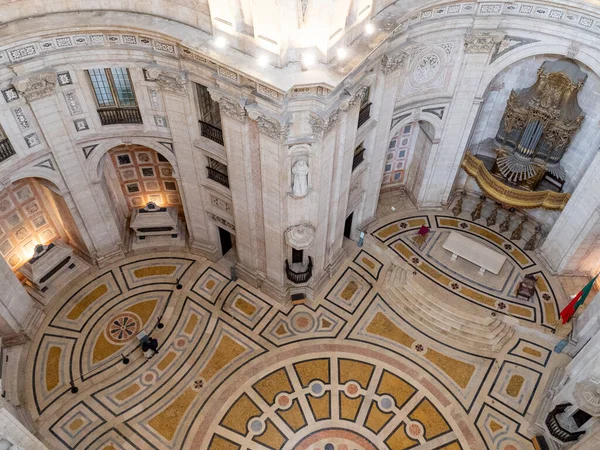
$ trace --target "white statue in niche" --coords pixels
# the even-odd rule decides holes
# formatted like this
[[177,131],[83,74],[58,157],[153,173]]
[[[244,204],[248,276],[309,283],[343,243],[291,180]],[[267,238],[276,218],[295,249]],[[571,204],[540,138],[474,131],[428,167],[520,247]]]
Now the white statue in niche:
[[297,197],[302,197],[307,195],[308,191],[308,178],[309,168],[305,160],[299,160],[294,164],[292,169],[293,179],[293,195]]

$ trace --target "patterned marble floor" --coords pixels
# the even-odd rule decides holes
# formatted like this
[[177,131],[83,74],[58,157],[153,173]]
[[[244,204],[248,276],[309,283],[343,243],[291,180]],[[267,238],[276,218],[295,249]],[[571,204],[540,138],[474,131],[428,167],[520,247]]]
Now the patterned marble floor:
[[[43,440],[53,449],[341,450],[409,449],[432,450],[533,450],[527,426],[553,367],[566,362],[565,357],[552,352],[558,309],[566,300],[559,281],[548,275],[531,254],[493,229],[443,213],[386,216],[372,226],[363,248],[352,247],[346,263],[312,304],[287,308],[240,281],[232,282],[224,270],[204,259],[185,254],[160,254],[132,257],[86,278],[51,303],[45,323],[32,344],[22,388],[28,393],[27,406]],[[507,255],[508,263],[498,277],[478,278],[468,262],[451,263],[440,249],[440,241],[451,229],[466,234]],[[516,282],[527,272],[539,276],[534,302],[528,303],[515,298]],[[160,341],[159,354],[147,361],[136,346],[136,335],[143,329]],[[505,330],[498,350],[476,344],[492,330]],[[425,243],[415,242],[416,231],[423,223],[433,229]],[[427,311],[409,306],[410,295],[427,300],[418,303],[435,305]],[[71,379],[80,390],[74,395],[69,390]],[[122,354],[131,359],[128,365],[121,362]],[[178,278],[184,289],[174,289]]]

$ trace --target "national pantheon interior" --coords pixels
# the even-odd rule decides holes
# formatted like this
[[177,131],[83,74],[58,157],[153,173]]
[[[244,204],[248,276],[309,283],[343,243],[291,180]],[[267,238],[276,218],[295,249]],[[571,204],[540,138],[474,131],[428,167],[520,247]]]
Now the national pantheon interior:
[[476,1],[414,0],[0,0],[0,450],[193,450],[598,450],[600,441],[600,261],[600,2],[593,0]]

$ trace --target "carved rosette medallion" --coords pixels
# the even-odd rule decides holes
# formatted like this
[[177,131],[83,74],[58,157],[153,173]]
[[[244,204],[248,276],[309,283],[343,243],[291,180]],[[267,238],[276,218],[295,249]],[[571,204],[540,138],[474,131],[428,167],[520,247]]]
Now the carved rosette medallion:
[[310,224],[298,224],[287,229],[284,234],[287,244],[291,247],[300,250],[308,249],[312,244],[314,240],[316,231],[314,226]]

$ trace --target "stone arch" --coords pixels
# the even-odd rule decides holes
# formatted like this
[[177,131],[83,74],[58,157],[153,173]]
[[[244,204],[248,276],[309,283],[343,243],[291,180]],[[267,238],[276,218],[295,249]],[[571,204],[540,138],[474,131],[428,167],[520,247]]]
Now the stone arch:
[[69,190],[61,175],[57,172],[53,170],[37,167],[24,167],[9,176],[8,179],[9,184],[28,178],[37,178],[45,180],[53,184],[60,195],[65,196],[69,194]]
[[388,137],[388,141],[403,127],[410,123],[421,121],[429,123],[433,128],[435,132],[434,136],[435,140],[440,138],[443,130],[443,120],[434,114],[422,110],[427,107],[428,109],[429,105],[417,108],[400,113],[400,115],[410,114],[409,115],[393,126],[390,130]]
[[[106,138],[97,144],[89,144],[82,147],[87,148],[96,145],[89,154],[86,163],[86,172],[91,183],[99,183],[102,178],[102,172],[104,160],[104,156],[112,149],[119,146],[128,145],[138,145],[150,148],[160,154],[168,160],[173,169],[174,178],[179,179],[179,172],[176,155],[165,146],[155,139],[143,137],[133,137],[126,142],[121,138]],[[172,145],[171,141],[165,140],[164,143]]]
[[[499,58],[487,67],[481,80],[477,93],[477,97],[482,98],[486,89],[501,72],[519,61],[530,57],[546,55],[557,55],[563,57],[569,57],[569,46],[561,43],[554,43],[551,45],[547,43],[537,43],[524,46],[509,52]],[[583,64],[600,77],[600,54],[595,55],[586,47],[582,47],[572,59],[575,61]]]
[[[443,130],[443,120],[437,115],[424,110],[433,107],[430,105],[418,107],[408,111],[403,111],[401,115],[406,116],[392,127],[388,136],[385,159],[382,169],[380,184],[384,192],[393,189],[397,189],[400,185],[414,201],[417,195],[413,192],[415,188],[415,170],[419,170],[428,159],[429,151],[434,143],[438,142]],[[390,145],[392,141],[396,136],[400,135],[403,128],[410,124],[416,124],[417,129],[411,130],[411,140],[406,150],[408,156],[403,165],[401,157],[392,159],[387,159],[392,149]],[[431,143],[425,156],[422,152],[416,153],[417,139],[422,140],[420,134],[426,131],[427,141]],[[401,146],[394,149],[400,153],[404,150]],[[398,171],[404,171],[402,175],[398,175]],[[393,178],[402,177],[395,182]],[[388,167],[390,163],[393,166],[391,170]],[[396,146],[400,145],[397,140]]]

